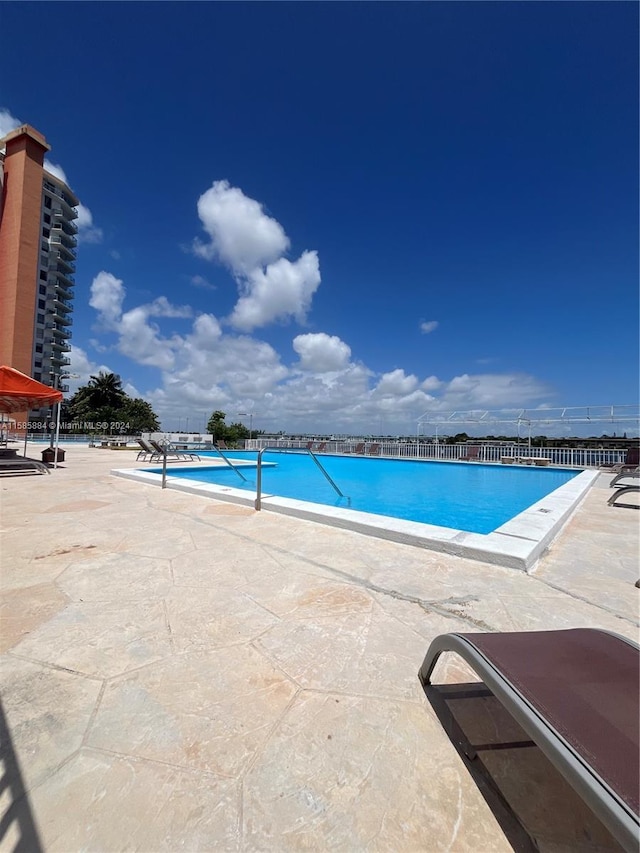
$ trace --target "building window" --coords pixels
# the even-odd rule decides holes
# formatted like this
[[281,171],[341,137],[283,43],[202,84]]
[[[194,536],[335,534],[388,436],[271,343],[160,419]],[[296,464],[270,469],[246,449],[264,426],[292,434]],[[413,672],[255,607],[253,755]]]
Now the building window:
[[43,227],[42,232],[42,236],[48,238],[49,238],[50,234],[50,230],[47,228]]
[[41,368],[42,366],[42,361],[41,359],[39,360],[35,360],[35,367],[37,368]]
[[41,372],[37,371],[34,372],[34,376],[33,378],[38,381],[41,381]]
[[45,295],[47,290],[46,285],[39,285],[39,292],[41,295]]
[[51,216],[48,214],[44,214],[44,216],[43,218],[45,223],[50,224],[51,222]]
[[45,194],[44,202],[44,206],[49,209],[51,209],[52,205],[52,200],[50,196],[46,195]]
[[37,323],[42,324],[44,324],[45,320],[45,318],[44,314],[37,313]]
[[46,281],[47,279],[47,271],[43,270],[41,270],[39,274],[40,281],[41,280]]
[[36,344],[35,349],[36,353],[42,353],[43,351],[43,345],[41,344]]
[[46,306],[46,301],[43,299],[39,299],[38,302],[38,308],[42,310],[44,310]]
[[37,329],[36,332],[36,337],[38,340],[42,340],[44,337],[44,330],[42,329]]

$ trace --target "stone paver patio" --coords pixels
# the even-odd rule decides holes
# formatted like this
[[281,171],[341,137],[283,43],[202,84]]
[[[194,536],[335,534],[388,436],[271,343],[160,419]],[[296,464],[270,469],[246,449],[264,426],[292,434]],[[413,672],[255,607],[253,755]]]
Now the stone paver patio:
[[[487,758],[494,780],[510,782],[519,817],[508,816],[458,754],[417,680],[417,672],[432,637],[453,630],[514,631],[586,626],[604,628],[638,640],[638,512],[606,506],[610,476],[602,475],[544,558],[530,574],[429,551],[289,517],[143,485],[111,476],[109,470],[135,464],[135,452],[71,447],[63,465],[49,475],[0,478],[2,625],[0,636],[5,789],[0,798],[0,850],[13,850],[21,839],[25,850],[67,851],[288,850],[397,851],[535,849],[554,851],[616,849],[614,841],[537,754]],[[441,681],[476,681],[461,662],[450,656],[438,666]],[[486,699],[474,717],[495,732],[499,714]],[[553,807],[575,818],[552,829],[548,811]]]

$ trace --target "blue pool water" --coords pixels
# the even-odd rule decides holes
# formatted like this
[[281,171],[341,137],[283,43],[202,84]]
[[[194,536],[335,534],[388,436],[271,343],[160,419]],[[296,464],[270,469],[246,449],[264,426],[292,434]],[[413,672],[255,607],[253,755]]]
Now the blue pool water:
[[[576,476],[577,470],[463,463],[431,462],[324,455],[317,457],[345,497],[340,498],[307,453],[267,453],[262,458],[266,464],[262,470],[262,494],[266,504],[269,495],[291,498],[484,534],[489,533]],[[257,467],[241,467],[246,483],[229,466],[210,468],[172,467],[169,476],[246,490],[255,494]],[[224,452],[228,459],[257,460],[257,453]],[[203,460],[207,457],[220,457],[215,453],[199,453]]]

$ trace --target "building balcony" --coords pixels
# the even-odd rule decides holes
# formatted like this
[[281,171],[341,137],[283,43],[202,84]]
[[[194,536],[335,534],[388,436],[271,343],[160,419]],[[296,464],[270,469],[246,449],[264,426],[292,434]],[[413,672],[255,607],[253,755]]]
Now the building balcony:
[[71,346],[63,339],[56,339],[54,338],[51,342],[51,346],[53,353],[52,359],[57,354],[61,352],[71,352]]
[[61,281],[56,281],[53,286],[53,298],[59,297],[64,300],[71,301],[74,295],[72,287],[65,284]]
[[[69,250],[74,249],[77,245],[77,241],[73,234],[63,230],[62,221],[57,220],[52,223],[50,240],[54,243],[59,243]],[[74,229],[75,226],[71,224]]]
[[61,287],[65,290],[69,290],[77,285],[71,276],[64,273],[57,267],[55,269],[49,270],[50,273],[54,273],[56,277],[56,281],[54,283],[54,287]]
[[73,246],[77,245],[77,241],[65,234],[65,239],[60,238],[60,232],[58,231],[55,236],[50,236],[50,248],[58,251],[57,257],[59,257],[67,263],[72,262],[74,264],[78,254]]
[[44,328],[51,332],[55,338],[67,340],[71,337],[71,334],[68,327],[59,323],[46,323]]
[[65,365],[69,365],[71,362],[69,358],[65,357],[55,354],[53,354],[51,358],[52,364],[61,365],[61,366]]
[[73,311],[73,304],[71,300],[67,299],[56,293],[53,298],[53,303],[54,307],[65,309],[68,311]]
[[69,234],[73,235],[77,234],[78,230],[77,226],[72,222],[70,217],[66,215],[64,211],[60,208],[55,208],[52,212],[55,221],[53,227],[59,224],[62,230]]
[[65,312],[59,313],[57,308],[51,308],[50,311],[49,317],[55,320],[55,325],[57,326],[69,328],[72,324],[73,321],[71,315]]
[[54,212],[61,210],[67,219],[72,220],[77,218],[78,214],[75,205],[78,203],[69,198],[66,194],[58,193],[53,193],[55,201],[54,200],[55,207],[53,208]]
[[75,272],[75,259],[66,257],[62,252],[53,250],[49,254],[49,269],[55,271],[59,271],[64,274],[71,275]]

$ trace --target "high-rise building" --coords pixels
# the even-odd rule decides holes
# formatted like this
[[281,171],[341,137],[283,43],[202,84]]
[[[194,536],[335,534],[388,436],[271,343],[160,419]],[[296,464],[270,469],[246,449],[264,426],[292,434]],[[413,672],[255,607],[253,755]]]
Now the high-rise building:
[[50,148],[43,135],[28,125],[22,125],[0,140],[0,364],[6,364],[48,385],[68,391],[61,379],[69,364],[76,253],[76,224],[78,199],[66,183],[44,167],[44,156]]

